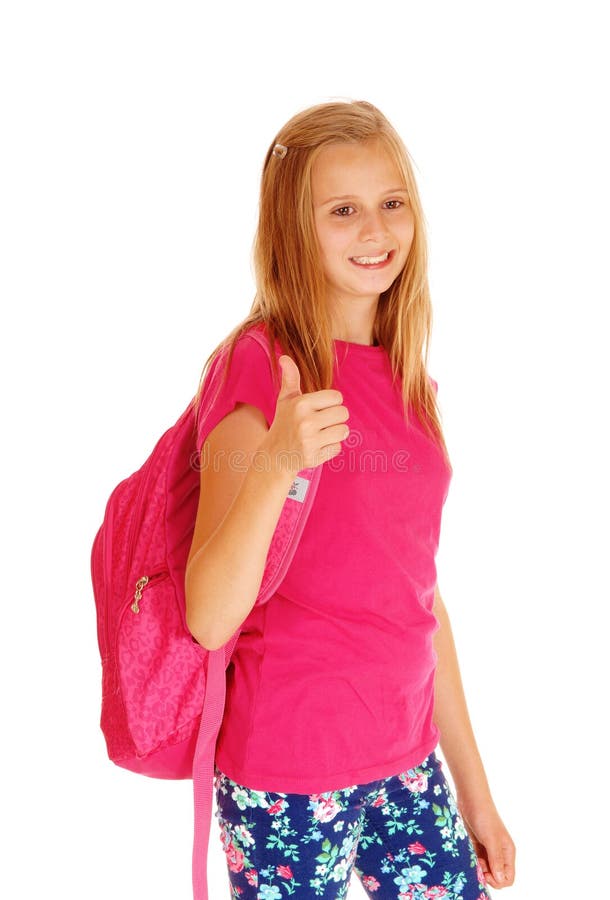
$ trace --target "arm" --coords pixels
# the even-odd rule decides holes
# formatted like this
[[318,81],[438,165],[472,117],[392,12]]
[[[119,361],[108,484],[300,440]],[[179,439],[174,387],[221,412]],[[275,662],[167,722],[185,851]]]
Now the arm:
[[[185,573],[186,613],[187,624],[195,639],[210,651],[221,647],[248,616],[256,600],[263,574],[268,549],[293,477],[288,469],[273,470],[267,465],[253,466],[253,457],[257,451],[263,464],[271,458],[266,449],[269,430],[262,412],[249,404],[240,403],[212,430],[206,442],[212,464],[201,469],[200,496],[193,538]],[[233,464],[236,448],[240,451],[239,465]]]
[[437,585],[435,591],[433,611],[439,623],[439,628],[434,637],[437,665],[435,680],[435,707],[434,720],[441,734],[440,745],[447,762],[456,787],[458,807],[469,832],[488,884],[495,888],[509,886],[514,882],[515,852],[514,844],[495,807],[474,735],[466,703],[449,617]]

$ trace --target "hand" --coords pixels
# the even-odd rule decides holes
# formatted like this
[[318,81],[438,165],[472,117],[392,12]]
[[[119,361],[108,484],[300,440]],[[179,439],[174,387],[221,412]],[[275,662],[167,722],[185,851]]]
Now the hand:
[[515,846],[492,801],[475,804],[464,804],[458,801],[459,810],[474,847],[486,883],[494,889],[499,889],[512,885],[515,877]]
[[290,471],[296,473],[302,469],[317,466],[340,453],[342,448],[341,441],[346,439],[350,429],[344,424],[349,416],[347,408],[342,405],[343,398],[339,390],[329,389],[303,394],[300,389],[300,374],[297,366],[290,356],[283,355],[278,359],[282,372],[281,388],[277,399],[275,416],[265,441],[265,449],[284,465],[288,464]]

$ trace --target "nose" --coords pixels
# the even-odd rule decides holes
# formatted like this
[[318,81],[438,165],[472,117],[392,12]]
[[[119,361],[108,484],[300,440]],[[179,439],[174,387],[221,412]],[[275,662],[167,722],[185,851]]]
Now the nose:
[[367,241],[378,242],[387,236],[388,232],[386,220],[384,218],[382,209],[374,208],[375,209],[364,210],[361,219],[361,225],[359,238],[363,241]]

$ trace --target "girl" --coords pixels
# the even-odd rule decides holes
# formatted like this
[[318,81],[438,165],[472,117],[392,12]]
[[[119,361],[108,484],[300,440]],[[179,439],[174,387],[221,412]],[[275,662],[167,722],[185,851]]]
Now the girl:
[[[468,716],[449,619],[436,580],[435,562],[442,510],[452,474],[436,400],[436,385],[425,368],[431,321],[423,214],[408,154],[399,136],[377,108],[363,101],[319,104],[294,116],[278,133],[264,161],[254,258],[257,294],[250,314],[207,359],[204,378],[216,383],[216,401],[199,416],[199,450],[205,450],[200,503],[186,574],[187,623],[195,639],[211,651],[242,629],[227,674],[227,700],[215,754],[217,814],[233,898],[345,898],[354,869],[368,896],[381,900],[489,897],[487,886],[506,887],[514,880],[514,845],[493,803]],[[255,604],[270,543],[284,503],[299,470],[324,466],[312,509],[279,591],[262,607]],[[434,750],[439,742],[457,788],[453,796]],[[269,343],[272,363],[249,331],[257,328]]]

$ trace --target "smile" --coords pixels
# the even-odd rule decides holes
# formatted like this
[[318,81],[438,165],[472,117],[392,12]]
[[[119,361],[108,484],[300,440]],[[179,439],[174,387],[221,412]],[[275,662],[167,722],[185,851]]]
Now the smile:
[[359,266],[370,268],[378,268],[388,263],[393,252],[386,252],[376,257],[369,256],[351,257],[350,261]]

